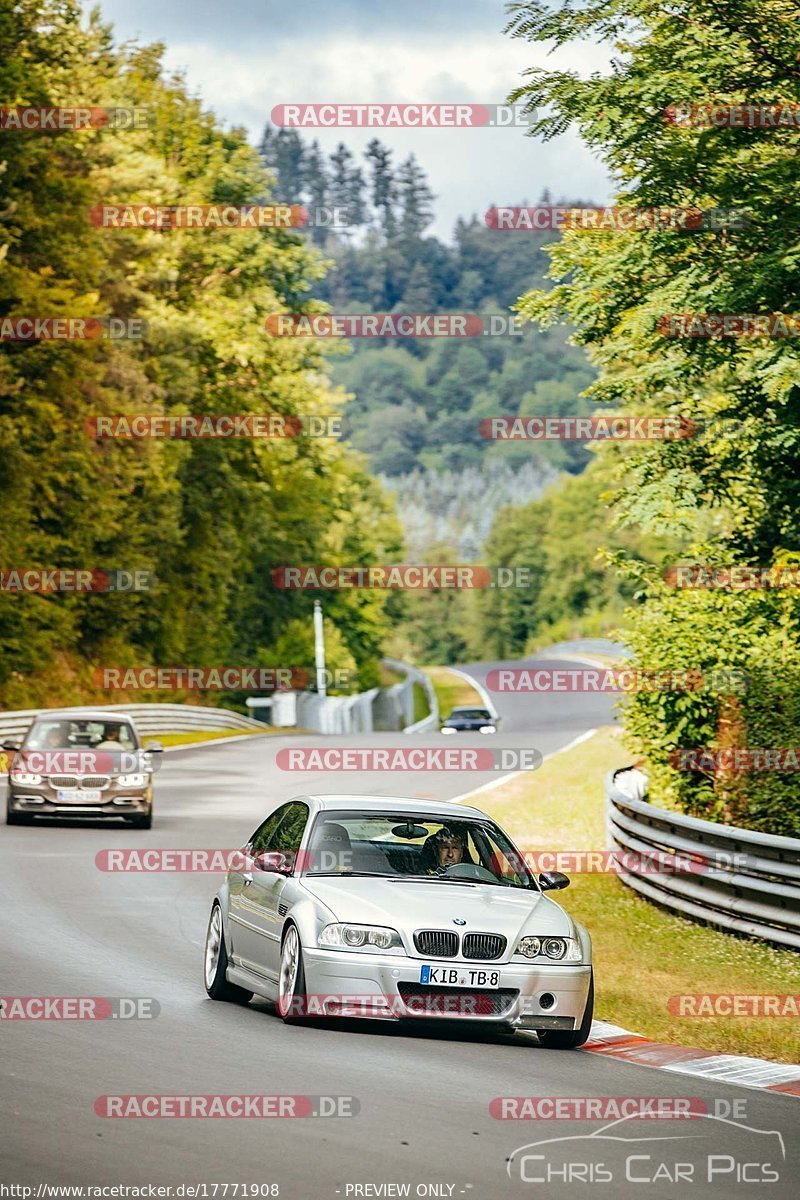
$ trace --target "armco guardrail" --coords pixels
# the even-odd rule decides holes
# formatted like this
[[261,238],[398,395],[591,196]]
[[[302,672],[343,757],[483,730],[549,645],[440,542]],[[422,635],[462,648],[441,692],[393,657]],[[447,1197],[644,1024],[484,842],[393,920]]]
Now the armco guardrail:
[[[425,692],[430,712],[428,716],[415,723],[406,726],[404,732],[408,734],[434,731],[438,731],[440,722],[439,715],[438,701],[430,679],[423,671],[410,664],[389,658],[382,660],[389,668],[406,676],[406,683],[411,686],[415,683],[420,684]],[[413,693],[409,685],[409,693],[413,710]]]
[[263,723],[226,709],[176,704],[155,704],[88,706],[10,711],[0,712],[0,741],[10,738],[18,738],[24,734],[35,717],[41,714],[58,712],[77,716],[100,712],[110,715],[125,713],[133,718],[140,733],[147,735],[171,732],[189,732],[206,730],[233,729],[247,730],[264,728]]
[[[627,768],[609,773],[605,783],[608,848],[625,853],[619,864],[619,878],[642,895],[681,914],[741,934],[762,938],[787,948],[800,949],[800,839],[775,836],[698,819],[661,809],[637,797],[644,776]],[[687,869],[656,873],[654,855],[675,855],[686,861]]]

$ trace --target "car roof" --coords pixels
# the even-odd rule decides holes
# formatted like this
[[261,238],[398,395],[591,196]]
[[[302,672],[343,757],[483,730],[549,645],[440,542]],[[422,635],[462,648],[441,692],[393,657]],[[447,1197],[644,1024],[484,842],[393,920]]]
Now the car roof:
[[389,813],[398,812],[425,813],[452,817],[467,816],[486,818],[487,814],[476,808],[456,803],[416,798],[352,795],[315,794],[306,798],[316,801],[320,808],[326,811],[347,810],[378,810]]
[[473,705],[467,705],[454,707],[450,712],[453,713],[472,711],[488,712],[490,711],[486,706],[478,704]]

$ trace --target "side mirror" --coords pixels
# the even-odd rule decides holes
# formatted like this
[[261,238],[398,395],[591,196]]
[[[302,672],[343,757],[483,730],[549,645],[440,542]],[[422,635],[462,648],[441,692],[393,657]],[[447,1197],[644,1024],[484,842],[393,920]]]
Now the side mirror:
[[539,874],[538,879],[541,890],[560,890],[566,888],[570,883],[570,878],[563,873],[556,871],[550,872],[543,872]]
[[20,750],[20,743],[18,742],[8,740],[2,743],[2,750],[10,752],[15,752]]
[[151,753],[161,753],[165,750],[161,742],[155,741],[148,741],[144,747],[145,751]]
[[287,876],[291,875],[293,867],[293,855],[277,851],[263,851],[255,855],[254,861],[255,867],[261,871],[275,873]]

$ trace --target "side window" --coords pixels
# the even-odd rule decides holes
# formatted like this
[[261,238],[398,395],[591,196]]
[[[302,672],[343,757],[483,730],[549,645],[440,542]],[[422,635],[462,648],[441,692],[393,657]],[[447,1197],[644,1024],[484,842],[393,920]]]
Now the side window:
[[289,809],[294,806],[284,804],[277,809],[275,813],[268,817],[252,837],[248,845],[251,854],[255,854],[276,849],[275,838],[275,832]]
[[291,802],[285,809],[285,814],[275,835],[274,842],[274,849],[281,852],[296,855],[301,843],[303,835],[309,816],[309,809],[306,804],[299,802]]

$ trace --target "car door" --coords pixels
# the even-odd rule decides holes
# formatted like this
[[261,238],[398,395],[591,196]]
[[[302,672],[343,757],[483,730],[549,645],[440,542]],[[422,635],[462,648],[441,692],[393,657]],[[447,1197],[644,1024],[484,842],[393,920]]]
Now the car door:
[[228,878],[229,900],[229,916],[231,921],[232,961],[263,974],[262,962],[264,955],[262,944],[264,940],[255,921],[261,909],[254,899],[262,884],[257,884],[252,867],[252,859],[255,854],[273,850],[275,833],[290,805],[284,804],[268,817],[255,832],[244,849],[246,860],[241,869],[231,871]]
[[[280,896],[287,882],[287,875],[277,870],[263,870],[253,861],[250,872],[244,872],[241,899],[241,915],[246,924],[243,928],[243,943],[247,952],[246,966],[273,981],[278,977],[280,954],[280,935],[283,924],[283,916],[279,911]],[[274,815],[281,817],[274,827],[269,821],[260,831],[249,850],[254,859],[260,853],[267,852],[273,854],[291,870],[294,866],[309,816],[309,806],[302,801],[292,801]]]

